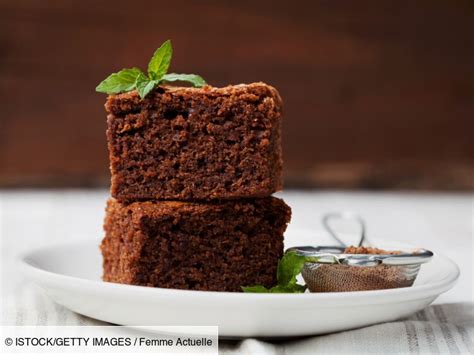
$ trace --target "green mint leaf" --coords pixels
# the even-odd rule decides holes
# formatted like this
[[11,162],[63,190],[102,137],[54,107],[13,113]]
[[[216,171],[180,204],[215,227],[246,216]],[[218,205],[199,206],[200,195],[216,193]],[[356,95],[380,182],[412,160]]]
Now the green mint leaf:
[[283,286],[282,285],[278,285],[271,288],[271,293],[304,293],[306,289],[306,285],[300,285],[295,283],[295,284]]
[[271,291],[265,287],[261,285],[257,285],[255,286],[241,287],[242,290],[247,293],[268,293]]
[[172,54],[172,48],[171,41],[167,40],[155,51],[148,65],[148,74],[150,78],[156,80],[160,80],[167,72],[170,65]]
[[241,287],[244,292],[253,293],[304,293],[307,287],[303,285],[298,284],[296,278],[301,272],[306,262],[313,262],[317,261],[317,257],[308,257],[299,255],[295,252],[287,252],[281,259],[278,264],[277,277],[278,284],[275,286],[269,289],[261,285],[257,285],[248,287]]
[[139,75],[143,74],[140,69],[136,68],[129,69],[122,69],[121,71],[112,74],[104,80],[96,87],[96,91],[101,93],[112,94],[129,91],[134,89],[136,80]]
[[156,80],[151,80],[142,73],[136,78],[136,81],[135,85],[138,92],[141,98],[144,99],[153,89],[158,83]]
[[296,284],[296,275],[300,274],[306,261],[307,261],[305,256],[298,255],[294,252],[287,252],[278,263],[277,275],[278,285]]
[[191,83],[194,87],[202,87],[206,85],[207,84],[205,80],[200,76],[195,74],[186,74],[168,73],[170,74],[165,74],[161,79],[161,81],[172,82],[178,81]]
[[301,285],[294,283],[296,284],[290,285],[285,285],[287,286],[279,285],[275,286],[269,289],[265,287],[262,285],[258,285],[246,287],[241,287],[242,291],[246,293],[304,293],[306,289],[306,285]]

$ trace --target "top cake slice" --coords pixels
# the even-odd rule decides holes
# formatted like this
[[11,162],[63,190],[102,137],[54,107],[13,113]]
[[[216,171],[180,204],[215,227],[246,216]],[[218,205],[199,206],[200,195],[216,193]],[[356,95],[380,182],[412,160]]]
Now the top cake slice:
[[108,114],[108,125],[107,134],[112,178],[111,195],[121,202],[155,199],[167,200],[204,200],[261,197],[270,195],[282,188],[281,122],[282,116],[282,100],[274,88],[263,83],[216,88],[208,86],[202,88],[158,87],[144,99],[140,98],[136,91],[109,96],[105,106]]

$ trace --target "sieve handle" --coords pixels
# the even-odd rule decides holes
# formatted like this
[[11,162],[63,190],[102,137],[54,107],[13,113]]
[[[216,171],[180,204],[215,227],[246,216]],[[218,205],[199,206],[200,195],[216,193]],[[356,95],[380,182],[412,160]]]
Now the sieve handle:
[[322,223],[325,228],[330,235],[343,247],[347,246],[338,236],[337,234],[331,226],[330,221],[336,219],[341,219],[355,221],[359,224],[360,228],[360,239],[358,245],[359,247],[363,245],[366,240],[366,226],[364,220],[358,215],[352,212],[346,211],[341,212],[334,212],[325,214],[322,219]]

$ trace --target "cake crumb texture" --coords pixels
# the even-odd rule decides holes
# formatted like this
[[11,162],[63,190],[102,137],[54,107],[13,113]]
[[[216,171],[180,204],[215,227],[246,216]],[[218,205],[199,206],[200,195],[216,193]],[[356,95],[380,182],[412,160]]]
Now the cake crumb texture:
[[255,83],[216,88],[207,86],[203,88],[159,87],[142,100],[135,91],[109,96],[105,106],[108,114],[108,126],[107,133],[111,174],[111,195],[121,202],[143,201],[152,199],[163,200],[211,200],[264,197],[282,189],[282,162],[281,135],[282,101],[276,89],[263,83]]
[[275,286],[277,265],[283,254],[283,234],[291,216],[291,209],[281,200],[274,197],[256,199],[203,203],[164,201],[151,201],[123,204],[114,199],[108,201],[104,226],[106,235],[101,244],[101,249],[103,256],[104,281],[145,286],[208,291],[241,291],[241,286],[263,285],[267,287]]

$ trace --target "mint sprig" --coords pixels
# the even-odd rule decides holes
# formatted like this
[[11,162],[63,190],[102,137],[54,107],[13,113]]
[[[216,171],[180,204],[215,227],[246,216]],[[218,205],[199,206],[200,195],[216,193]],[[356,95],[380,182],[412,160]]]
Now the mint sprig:
[[241,287],[242,290],[247,293],[303,293],[306,289],[306,285],[299,285],[296,278],[301,272],[306,262],[313,262],[317,261],[317,257],[310,257],[298,255],[296,252],[287,252],[278,263],[277,276],[277,285],[271,288],[266,288],[265,286],[259,285],[245,287]]
[[155,51],[148,64],[147,74],[138,68],[123,69],[116,73],[111,74],[96,87],[97,92],[109,94],[116,94],[133,90],[137,90],[141,98],[145,98],[156,86],[163,83],[182,82],[187,82],[196,87],[201,87],[207,84],[201,76],[194,74],[181,74],[171,73],[167,74],[171,60],[173,51],[171,41],[167,40]]

